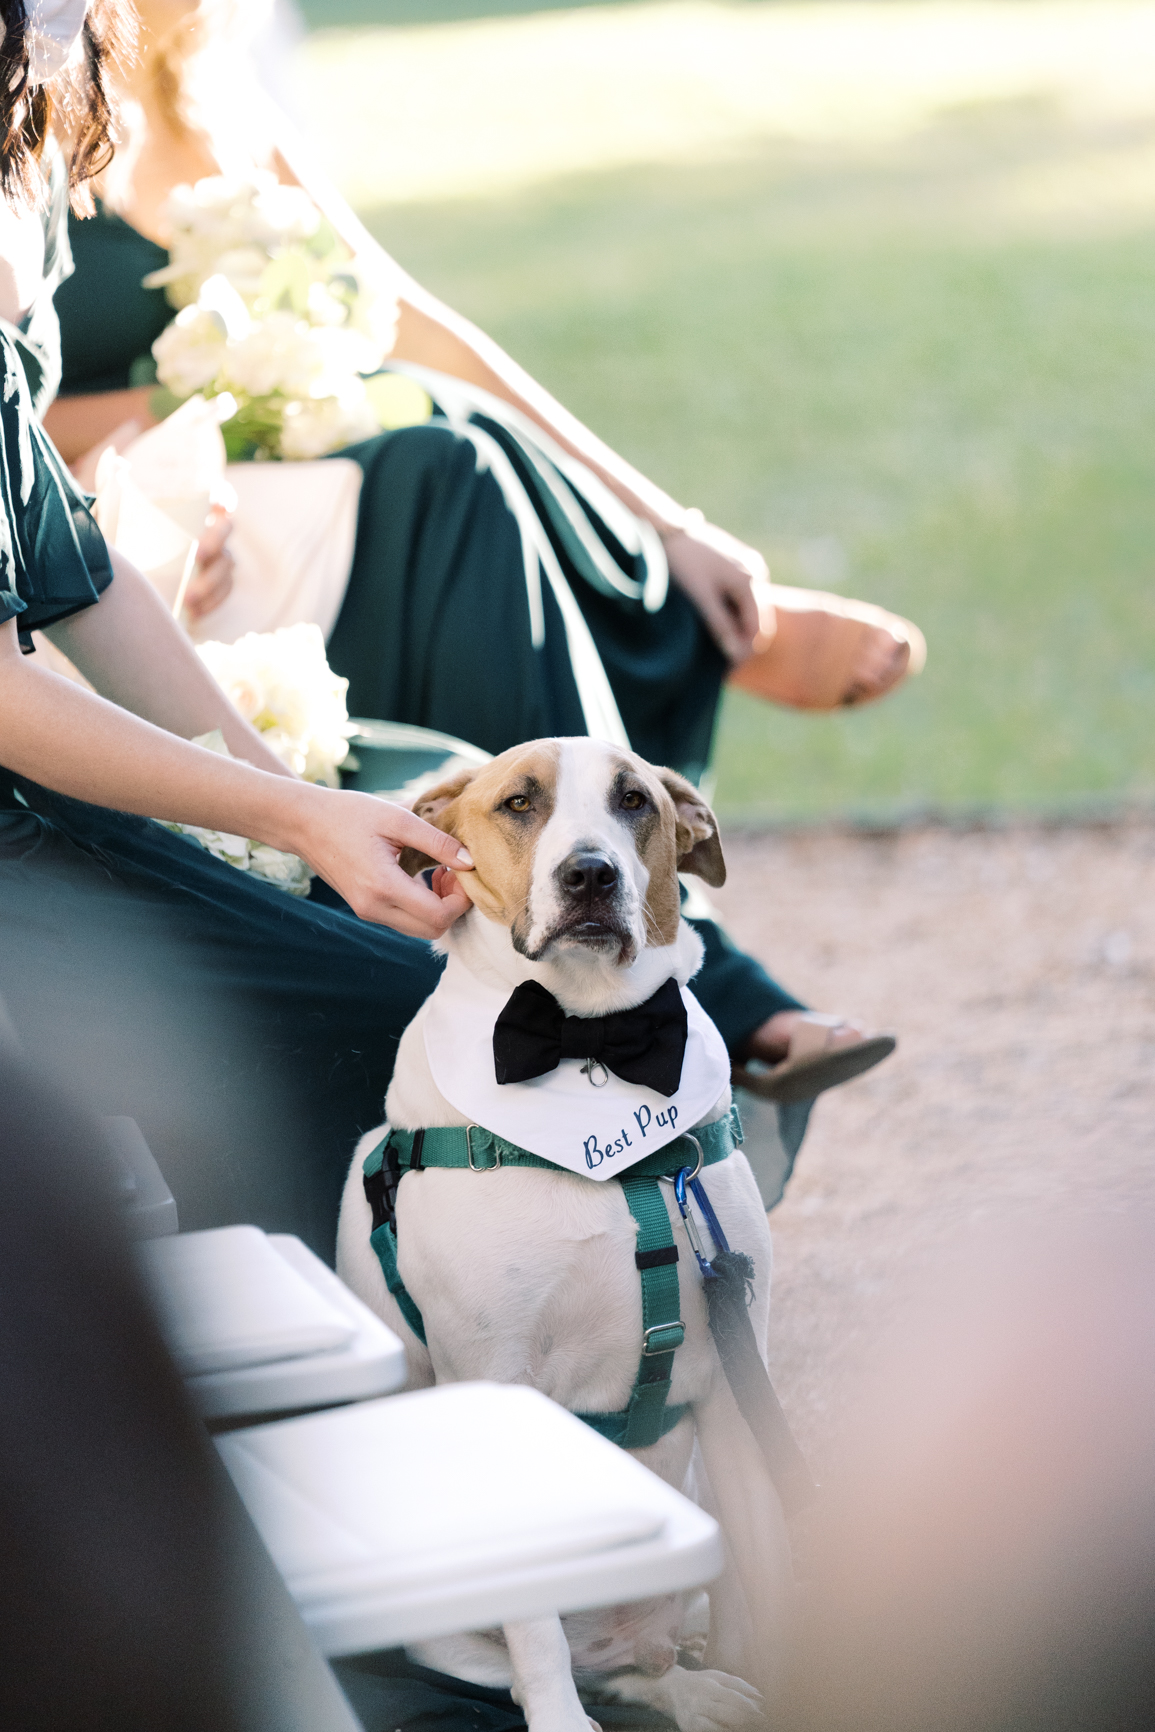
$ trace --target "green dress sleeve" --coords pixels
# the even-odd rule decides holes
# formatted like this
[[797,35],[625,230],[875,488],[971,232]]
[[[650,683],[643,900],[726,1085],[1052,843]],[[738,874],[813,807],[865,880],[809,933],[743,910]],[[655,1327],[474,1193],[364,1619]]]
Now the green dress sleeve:
[[16,617],[23,648],[32,649],[29,633],[94,604],[113,577],[106,543],[88,508],[88,503],[37,419],[53,396],[60,376],[59,334],[52,293],[73,268],[68,244],[66,176],[57,151],[49,160],[50,196],[44,213],[45,257],[43,281],[36,298],[19,328],[0,319],[0,623]]
[[88,509],[87,501],[37,421],[17,331],[0,321],[0,623],[16,617],[23,641],[28,633],[92,605],[112,580],[112,571],[105,541]]

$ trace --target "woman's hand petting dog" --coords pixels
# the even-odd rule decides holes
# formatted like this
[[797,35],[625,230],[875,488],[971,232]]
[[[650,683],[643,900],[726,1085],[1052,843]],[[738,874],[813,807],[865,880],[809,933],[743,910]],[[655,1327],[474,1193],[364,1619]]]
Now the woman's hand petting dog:
[[[472,905],[457,882],[456,873],[473,869],[473,861],[457,840],[402,807],[367,794],[308,787],[302,805],[302,830],[293,848],[342,896],[362,919],[388,926],[407,935],[430,939],[440,936]],[[440,862],[430,889],[421,878],[410,877],[397,862],[403,847],[412,847]]]

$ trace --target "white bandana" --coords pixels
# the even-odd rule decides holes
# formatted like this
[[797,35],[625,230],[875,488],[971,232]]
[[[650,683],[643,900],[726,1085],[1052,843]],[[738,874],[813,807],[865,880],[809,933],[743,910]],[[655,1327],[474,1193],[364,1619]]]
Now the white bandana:
[[613,1178],[698,1123],[724,1092],[730,1078],[730,1059],[720,1034],[691,992],[681,989],[688,1017],[688,1035],[678,1091],[671,1098],[608,1073],[603,1086],[592,1085],[579,1059],[562,1059],[556,1069],[529,1081],[500,1085],[496,1081],[492,1040],[494,1025],[512,989],[483,984],[451,953],[444,974],[428,1002],[424,1028],[425,1048],[436,1085],[447,1100],[472,1122],[570,1171],[598,1180]]
[[33,86],[45,84],[67,64],[81,35],[88,7],[88,0],[25,0],[27,26],[26,39],[29,50],[29,80]]

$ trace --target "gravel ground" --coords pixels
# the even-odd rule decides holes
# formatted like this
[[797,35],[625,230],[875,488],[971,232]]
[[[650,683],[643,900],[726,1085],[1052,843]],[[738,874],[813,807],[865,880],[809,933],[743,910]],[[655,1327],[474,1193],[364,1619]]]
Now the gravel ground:
[[785,1200],[771,1215],[776,1255],[772,1350],[775,1385],[818,1472],[831,1455],[849,1390],[873,1339],[901,1306],[905,1281],[923,1274],[960,1230],[1062,1207],[1118,1212],[1155,1197],[1155,825],[1129,823],[1105,828],[910,831],[882,836],[832,833],[729,837],[729,883],[715,898],[732,934],[814,1007],[853,1013],[900,1037],[898,1053],[871,1074],[821,1098]]

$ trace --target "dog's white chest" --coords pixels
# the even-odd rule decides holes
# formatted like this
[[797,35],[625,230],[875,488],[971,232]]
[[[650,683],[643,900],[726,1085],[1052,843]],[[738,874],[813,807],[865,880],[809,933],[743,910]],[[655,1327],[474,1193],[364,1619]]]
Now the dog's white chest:
[[721,1036],[692,993],[681,988],[687,1013],[688,1035],[679,1088],[671,1098],[608,1073],[602,1086],[593,1086],[579,1059],[563,1059],[553,1071],[527,1082],[499,1085],[494,1071],[493,1029],[509,990],[485,984],[451,954],[443,977],[428,1003],[424,1026],[425,1049],[434,1081],[446,1099],[473,1122],[566,1169],[595,1180],[614,1178],[701,1121],[729,1084],[730,1060]]

